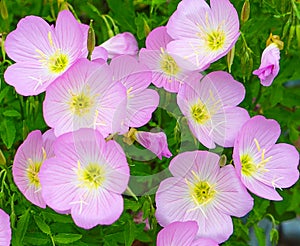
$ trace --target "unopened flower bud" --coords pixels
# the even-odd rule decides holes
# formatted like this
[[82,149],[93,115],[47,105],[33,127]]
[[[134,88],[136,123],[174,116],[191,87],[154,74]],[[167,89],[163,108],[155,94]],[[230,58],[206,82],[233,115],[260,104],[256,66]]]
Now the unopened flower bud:
[[226,155],[222,154],[224,155],[221,155],[219,162],[219,166],[222,167],[226,165],[227,159]]
[[296,34],[298,45],[299,50],[300,48],[300,24],[299,24],[297,25],[296,26]]
[[250,13],[250,4],[249,0],[245,0],[245,1],[242,8],[241,15],[241,22],[244,23],[249,19]]
[[231,73],[231,66],[232,66],[235,54],[235,46],[232,47],[232,48],[228,53],[226,57],[227,64],[229,73]]
[[8,19],[8,12],[5,0],[1,0],[0,3],[0,10],[1,16],[4,20]]
[[93,51],[95,47],[95,33],[92,25],[93,21],[92,19],[90,22],[90,23],[88,31],[87,45],[88,53],[88,59],[91,60],[91,56]]

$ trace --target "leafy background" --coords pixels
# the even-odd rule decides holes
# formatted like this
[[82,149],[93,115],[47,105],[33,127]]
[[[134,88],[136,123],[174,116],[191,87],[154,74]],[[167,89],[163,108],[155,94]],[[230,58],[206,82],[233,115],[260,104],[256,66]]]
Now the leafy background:
[[[4,82],[3,74],[8,65],[12,63],[6,55],[3,44],[7,34],[15,29],[19,20],[28,15],[38,15],[53,24],[59,10],[69,8],[82,23],[87,23],[93,18],[98,45],[113,35],[122,32],[129,31],[135,35],[140,47],[144,47],[146,35],[155,27],[166,24],[170,16],[176,8],[179,0],[101,0],[75,1],[33,0],[20,0],[10,1],[0,0],[0,31],[1,35],[0,70],[0,207],[10,214],[13,233],[12,245],[107,245],[111,246],[118,245],[155,245],[156,236],[160,228],[155,219],[155,203],[153,194],[135,198],[124,194],[125,206],[124,211],[119,220],[110,226],[98,226],[90,230],[84,230],[75,226],[70,216],[57,214],[49,208],[41,209],[28,202],[19,191],[13,181],[11,169],[15,152],[30,131],[39,129],[44,132],[47,128],[42,116],[42,105],[44,94],[28,97],[19,96],[13,88]],[[236,45],[231,72],[235,79],[243,83],[247,92],[246,97],[242,104],[252,115],[262,114],[269,118],[275,119],[281,124],[282,132],[279,141],[293,144],[300,149],[300,28],[300,0],[250,0],[251,10],[249,20],[241,25],[241,35]],[[285,200],[278,202],[272,202],[256,197],[254,209],[243,219],[234,218],[234,233],[224,245],[249,245],[249,231],[253,232],[260,246],[270,241],[275,245],[278,241],[278,223],[300,215],[300,181],[291,188],[279,191]],[[148,125],[144,126],[142,130],[161,129],[168,135],[169,147],[174,156],[182,150],[203,149],[186,130],[186,122],[178,116],[178,108],[170,106],[176,97],[159,89],[163,99]],[[252,75],[252,71],[259,67],[261,54],[271,33],[280,36],[285,45],[281,53],[280,72],[271,87],[262,87],[257,77]],[[170,160],[165,158],[161,161],[156,158],[149,161],[139,161],[128,158],[132,175],[145,176],[157,173],[167,168]],[[223,70],[228,71],[227,56],[211,65],[208,71]],[[145,230],[145,223],[136,224],[133,219],[143,211],[143,219],[148,218],[151,230]],[[262,219],[268,219],[272,225],[270,236],[266,237],[264,229],[259,226]],[[240,15],[244,1],[237,0],[231,0]],[[231,149],[221,150],[231,162]]]

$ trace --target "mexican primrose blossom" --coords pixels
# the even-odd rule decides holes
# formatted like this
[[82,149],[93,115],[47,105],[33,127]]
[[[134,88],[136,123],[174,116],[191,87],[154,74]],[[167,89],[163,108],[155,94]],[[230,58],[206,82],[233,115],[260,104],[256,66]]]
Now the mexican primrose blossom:
[[215,143],[224,147],[233,147],[234,141],[239,129],[249,118],[247,110],[236,106],[244,99],[245,93],[245,89],[243,85],[237,81],[235,81],[231,75],[222,71],[216,71],[207,75],[199,81],[199,75],[191,77],[179,90],[177,97],[177,103],[181,111],[188,121],[189,126],[193,134],[202,144],[208,148],[214,148],[216,147]]
[[232,48],[239,36],[239,20],[237,12],[229,0],[211,0],[210,3],[211,9],[208,5],[205,0],[184,0],[179,3],[176,11],[171,16],[167,24],[167,32],[174,40],[167,45],[167,50],[172,54],[176,54],[194,65],[194,70],[204,70],[213,62],[224,56]]
[[253,74],[258,76],[262,85],[265,86],[270,86],[273,82],[273,81],[278,74],[280,69],[279,63],[280,57],[280,51],[278,45],[274,43],[272,43],[266,47],[262,54],[260,68],[254,71],[253,70]]
[[184,152],[177,155],[171,162],[169,166],[169,170],[174,177],[167,178],[160,183],[155,199],[157,208],[156,213],[156,217],[159,224],[164,227],[173,222],[179,221],[183,222],[188,221],[195,221],[198,225],[197,237],[204,238],[210,238],[219,243],[223,242],[229,238],[233,231],[231,216],[241,217],[247,214],[253,207],[253,200],[239,179],[232,165],[227,165],[221,168],[219,165],[220,158],[217,154],[206,151],[193,151],[191,152]]
[[167,30],[165,26],[161,26],[151,31],[147,37],[146,42],[146,48],[142,48],[140,51],[139,56],[140,61],[146,65],[152,72],[152,82],[155,86],[159,88],[163,87],[166,91],[176,93],[178,92],[180,84],[182,84],[187,76],[190,72],[179,65],[175,60],[166,50],[167,44],[173,40],[167,33]]
[[126,111],[126,89],[122,84],[112,80],[112,72],[107,63],[92,62],[85,59],[80,59],[62,76],[47,88],[46,94],[43,106],[45,120],[49,127],[54,127],[56,137],[64,133],[74,131],[80,128],[89,128],[98,129],[105,138],[111,133],[119,132],[121,123],[124,120]]
[[299,177],[298,164],[299,166],[299,154],[295,147],[291,145],[283,143],[275,144],[280,134],[280,126],[275,120],[267,119],[262,116],[255,116],[245,123],[241,129],[237,137],[234,145],[233,158],[237,173],[240,177],[242,182],[250,191],[258,196],[271,200],[283,200],[276,190],[276,188],[287,188],[296,183]]
[[49,25],[46,21],[39,17],[35,16],[28,16],[20,20],[18,24],[17,29],[8,34],[5,43],[5,49],[9,57],[15,61],[16,63],[8,67],[4,75],[6,82],[14,87],[18,93],[25,96],[38,94],[45,91],[48,86],[57,78],[65,72],[77,59],[86,55],[86,40],[83,39],[88,35],[84,31],[88,29],[84,25],[79,24],[70,11],[64,10],[59,13],[57,19],[55,27]]
[[159,97],[158,93],[154,90],[148,88],[151,82],[151,72],[147,68],[147,67],[140,63],[135,58],[128,55],[122,55],[112,59],[110,66],[113,72],[113,80],[124,85],[126,89],[127,99],[126,113],[126,117],[123,123],[124,133],[128,131],[130,127],[140,127],[146,124],[151,120],[152,114],[158,106],[159,102]]
[[184,222],[174,222],[170,224],[163,229],[158,233],[157,240],[157,246],[212,246],[218,246],[218,244],[214,241],[210,239],[206,238],[204,238],[196,239],[196,235],[198,231],[198,226],[196,222],[194,221],[188,221]]
[[38,175],[41,167],[43,163],[46,159],[54,156],[54,154],[52,146],[55,139],[56,138],[52,129],[43,134],[38,130],[33,131],[29,134],[25,140],[20,146],[16,152],[12,168],[13,178],[15,183],[19,189],[28,200],[37,206],[45,209],[46,205],[41,193],[41,188],[40,181]]
[[1,208],[0,210],[0,246],[9,246],[10,244],[11,238],[11,234],[10,219],[9,215],[5,213]]
[[102,47],[106,49],[108,53],[108,58],[112,58],[116,57],[120,55],[129,55],[136,56],[138,52],[138,44],[133,34],[132,34],[128,32],[124,32],[112,37],[100,45]]
[[40,170],[39,176],[42,187],[42,193],[47,205],[57,211],[70,211],[75,224],[85,229],[89,229],[99,224],[106,225],[111,224],[117,220],[123,211],[123,203],[122,194],[126,189],[129,179],[129,167],[123,150],[115,141],[111,140],[106,142],[101,134],[96,130],[85,128],[59,136],[54,144],[55,157],[45,161]]

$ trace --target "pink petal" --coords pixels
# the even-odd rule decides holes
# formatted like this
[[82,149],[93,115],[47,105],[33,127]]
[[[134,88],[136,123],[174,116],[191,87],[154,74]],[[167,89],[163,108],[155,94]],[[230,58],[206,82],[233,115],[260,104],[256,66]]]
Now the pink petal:
[[166,49],[166,45],[173,39],[168,35],[167,30],[167,29],[165,26],[161,26],[152,30],[148,35],[146,39],[146,48],[152,50],[160,50],[161,48]]
[[9,215],[5,213],[1,208],[0,210],[0,222],[1,220],[0,227],[0,245],[3,246],[9,246],[10,244],[12,234],[10,224],[10,219]]

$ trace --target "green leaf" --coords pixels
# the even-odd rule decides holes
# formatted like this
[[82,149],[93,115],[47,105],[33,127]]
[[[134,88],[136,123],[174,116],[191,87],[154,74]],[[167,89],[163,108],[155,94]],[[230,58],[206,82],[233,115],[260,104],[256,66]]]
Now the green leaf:
[[26,233],[26,236],[24,238],[24,242],[28,244],[26,245],[44,245],[48,243],[49,243],[50,239],[49,237],[42,233],[38,232],[33,232],[35,233]]
[[17,246],[23,246],[23,240],[28,228],[30,217],[29,209],[28,208],[22,216],[21,215],[17,224],[17,227],[15,231],[12,235],[13,235],[12,241],[12,245]]
[[265,231],[263,229],[256,225],[254,225],[254,228],[253,226],[255,234],[258,241],[258,245],[261,246],[265,246],[266,244],[265,235]]
[[21,116],[21,115],[18,111],[14,110],[7,110],[3,112],[3,115],[9,117],[16,117],[20,118]]
[[125,246],[131,246],[135,238],[135,228],[136,230],[134,222],[131,220],[129,220],[126,224],[124,230],[124,234]]
[[34,216],[34,219],[37,225],[42,232],[48,235],[52,234],[51,233],[50,227],[45,223],[40,216]]
[[16,131],[15,125],[13,121],[8,119],[4,119],[2,122],[1,127],[1,134],[0,134],[3,141],[7,148],[9,149],[11,148],[13,144],[15,139]]
[[60,233],[58,234],[53,236],[53,238],[56,243],[67,244],[75,242],[82,238],[82,235],[80,234],[74,234],[64,233]]

